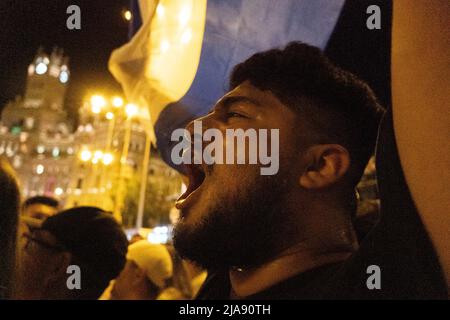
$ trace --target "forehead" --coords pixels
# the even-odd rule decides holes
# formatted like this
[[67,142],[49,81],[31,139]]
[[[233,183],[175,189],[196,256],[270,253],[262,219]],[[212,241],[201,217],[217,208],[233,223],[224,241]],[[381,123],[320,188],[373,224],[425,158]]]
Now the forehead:
[[32,204],[25,208],[25,213],[30,216],[33,216],[37,214],[42,214],[48,216],[52,215],[58,210],[55,208],[44,204],[38,203],[34,203],[36,204]]

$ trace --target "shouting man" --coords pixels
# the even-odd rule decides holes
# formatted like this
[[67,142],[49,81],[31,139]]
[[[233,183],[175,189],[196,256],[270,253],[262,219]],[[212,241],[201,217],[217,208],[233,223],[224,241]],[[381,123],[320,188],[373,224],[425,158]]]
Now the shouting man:
[[[439,278],[439,270],[432,268],[424,275],[415,275],[422,270],[420,261],[412,266],[408,261],[409,251],[396,252],[394,248],[404,246],[403,232],[396,233],[396,229],[407,228],[409,221],[397,221],[387,226],[383,224],[359,246],[353,225],[356,208],[355,188],[375,147],[378,127],[383,112],[370,88],[352,74],[333,65],[318,49],[302,43],[292,43],[282,50],[276,49],[256,54],[234,68],[231,76],[230,90],[201,121],[203,128],[220,130],[224,137],[229,129],[278,130],[279,150],[268,150],[276,153],[279,169],[274,175],[261,175],[261,163],[188,163],[189,187],[176,203],[182,217],[175,228],[174,244],[181,255],[198,263],[209,270],[209,276],[199,294],[199,299],[317,299],[350,298],[403,298],[442,297],[442,291],[432,282]],[[410,248],[431,248],[423,227],[418,233],[410,234],[408,241]],[[409,282],[396,274],[401,270],[412,277]],[[195,141],[194,123],[187,127]],[[250,138],[244,152],[253,150]],[[226,153],[229,140],[223,141],[223,148]]]

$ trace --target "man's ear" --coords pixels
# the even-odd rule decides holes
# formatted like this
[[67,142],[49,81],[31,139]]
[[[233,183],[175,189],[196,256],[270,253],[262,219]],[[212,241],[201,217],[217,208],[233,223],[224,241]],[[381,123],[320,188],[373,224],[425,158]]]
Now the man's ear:
[[329,187],[339,181],[346,173],[349,169],[350,165],[350,155],[346,148],[338,144],[323,144],[321,145],[315,145],[308,148],[305,154],[306,164],[305,169],[300,178],[299,182],[302,187],[306,189],[317,189]]

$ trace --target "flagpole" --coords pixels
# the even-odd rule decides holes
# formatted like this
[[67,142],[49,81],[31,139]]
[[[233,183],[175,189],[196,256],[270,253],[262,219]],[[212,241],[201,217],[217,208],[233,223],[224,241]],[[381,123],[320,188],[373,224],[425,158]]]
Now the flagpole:
[[[140,189],[138,207],[137,215],[136,220],[136,228],[139,229],[143,227],[143,222],[145,207],[145,200],[146,196],[147,186],[148,171],[151,153],[151,144],[153,136],[153,125],[151,120],[151,116],[149,106],[145,102],[141,100],[143,107],[140,119],[144,127],[145,137],[145,147],[142,165]],[[135,88],[135,90],[138,90],[139,86],[138,84]]]
[[122,223],[122,217],[123,219],[122,213],[125,189],[124,172],[126,170],[128,153],[129,151],[129,147],[131,136],[131,118],[130,116],[126,119],[125,130],[125,135],[123,144],[122,153],[119,164],[119,170],[118,185],[116,190],[115,203],[113,215],[119,223]]
[[147,182],[148,170],[150,157],[151,143],[151,139],[149,134],[145,129],[146,134],[145,135],[145,149],[142,168],[141,177],[140,191],[138,209],[136,223],[136,228],[138,229],[142,228],[143,224],[143,220],[145,205],[145,201]]

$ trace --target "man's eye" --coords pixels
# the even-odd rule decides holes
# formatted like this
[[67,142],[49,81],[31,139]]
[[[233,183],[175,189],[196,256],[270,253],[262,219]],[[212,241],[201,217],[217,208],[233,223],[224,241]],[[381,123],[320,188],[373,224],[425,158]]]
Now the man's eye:
[[230,118],[240,117],[241,118],[245,118],[247,117],[239,113],[230,111],[230,112],[227,113],[227,116]]

